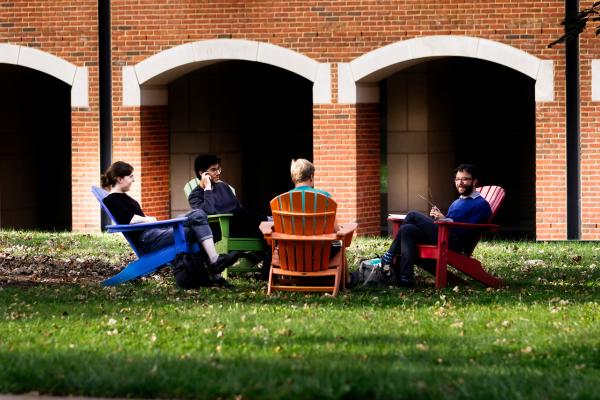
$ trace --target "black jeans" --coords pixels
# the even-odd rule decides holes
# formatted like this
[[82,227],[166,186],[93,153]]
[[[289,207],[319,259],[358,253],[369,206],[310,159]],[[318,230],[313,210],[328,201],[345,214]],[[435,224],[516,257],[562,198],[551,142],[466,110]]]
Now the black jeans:
[[[422,244],[436,244],[438,237],[438,227],[432,218],[416,211],[411,211],[407,215],[403,222],[397,235],[388,251],[396,255],[396,258],[401,258],[396,260],[397,272],[402,280],[414,280],[414,265],[417,260],[417,245]],[[454,250],[461,249],[462,247],[459,240],[451,236],[449,242],[449,247]]]
[[[184,224],[184,231],[186,240],[191,242],[196,241],[199,243],[213,237],[212,232],[209,226],[206,213],[200,209],[188,211],[185,215],[189,218]],[[166,228],[153,228],[145,230],[141,235],[139,240],[141,251],[145,254],[151,253],[174,244],[173,227]]]

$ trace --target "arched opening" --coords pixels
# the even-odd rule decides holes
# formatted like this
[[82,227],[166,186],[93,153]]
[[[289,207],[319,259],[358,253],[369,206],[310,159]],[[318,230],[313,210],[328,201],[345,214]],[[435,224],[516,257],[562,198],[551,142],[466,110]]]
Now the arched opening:
[[0,64],[0,85],[2,92],[0,99],[0,187],[0,228],[52,230],[71,230],[71,87],[55,77],[24,67],[7,64]]
[[380,82],[383,122],[383,177],[382,210],[389,212],[404,212],[415,209],[427,212],[430,207],[420,196],[428,197],[444,210],[456,196],[451,174],[454,167],[461,163],[472,163],[481,167],[483,184],[501,185],[507,190],[507,197],[495,220],[502,227],[501,236],[533,239],[535,235],[535,80],[517,71],[495,63],[478,59],[459,57],[449,57],[430,60],[400,71]]
[[203,67],[187,74],[170,83],[168,104],[170,137],[171,181],[171,214],[176,215],[187,210],[189,206],[183,192],[183,185],[194,176],[193,166],[194,158],[201,153],[215,153],[223,159],[223,170],[222,179],[235,187],[237,196],[246,208],[265,214],[269,213],[269,201],[275,196],[290,189],[289,165],[291,158],[302,157],[312,159],[312,126],[313,82],[287,70],[263,63],[237,60],[220,62]]

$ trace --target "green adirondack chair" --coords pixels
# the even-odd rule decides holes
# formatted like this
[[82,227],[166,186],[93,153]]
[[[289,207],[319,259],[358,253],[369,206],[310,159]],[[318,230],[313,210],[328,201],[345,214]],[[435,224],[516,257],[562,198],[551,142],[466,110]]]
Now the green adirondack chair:
[[[264,257],[266,248],[262,239],[258,238],[239,238],[230,236],[229,223],[233,214],[229,213],[225,214],[208,215],[209,223],[218,223],[221,231],[221,240],[215,244],[218,253],[224,254],[236,250],[245,252],[243,257],[233,266],[227,269],[232,272],[248,272],[258,269],[258,264],[264,261]],[[184,192],[187,199],[192,191],[199,185],[199,178],[195,178],[184,184]],[[231,187],[234,193],[235,195],[235,189]]]

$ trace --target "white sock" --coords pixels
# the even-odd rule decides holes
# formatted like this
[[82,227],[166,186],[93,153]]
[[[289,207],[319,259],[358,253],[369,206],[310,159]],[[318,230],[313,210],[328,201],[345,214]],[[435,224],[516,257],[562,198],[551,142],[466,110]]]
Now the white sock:
[[206,252],[209,258],[209,260],[211,264],[217,261],[219,255],[218,254],[215,247],[212,237],[201,242],[201,244],[203,248]]

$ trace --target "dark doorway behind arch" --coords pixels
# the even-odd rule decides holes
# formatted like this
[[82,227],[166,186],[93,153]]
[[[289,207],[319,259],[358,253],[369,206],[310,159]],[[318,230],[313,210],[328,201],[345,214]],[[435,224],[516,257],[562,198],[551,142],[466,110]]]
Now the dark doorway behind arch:
[[0,143],[0,228],[52,230],[71,230],[71,125],[70,86],[59,80],[44,73],[23,67],[4,64],[0,64],[0,86],[2,90],[0,96]]
[[502,226],[499,236],[535,239],[535,80],[499,64],[468,58],[455,57],[428,61],[402,71],[388,78],[382,85],[385,127],[383,137],[387,147],[388,196],[381,196],[387,199],[389,212],[400,212],[415,208],[425,211],[429,208],[426,202],[417,197],[417,193],[431,196],[432,200],[445,209],[456,196],[451,175],[453,167],[461,163],[477,164],[482,170],[481,184],[503,185],[507,192],[507,197],[494,221]]
[[200,153],[215,153],[223,159],[223,170],[222,179],[233,185],[243,205],[250,210],[270,215],[269,201],[277,195],[292,188],[289,169],[291,159],[300,157],[312,159],[312,82],[289,71],[261,63],[241,61],[226,61],[202,68],[175,81],[169,87],[169,120],[171,139],[171,151],[172,213],[177,214],[178,208],[182,211],[188,206],[181,194],[183,183],[193,176],[193,158]]

